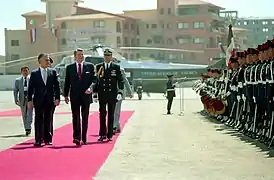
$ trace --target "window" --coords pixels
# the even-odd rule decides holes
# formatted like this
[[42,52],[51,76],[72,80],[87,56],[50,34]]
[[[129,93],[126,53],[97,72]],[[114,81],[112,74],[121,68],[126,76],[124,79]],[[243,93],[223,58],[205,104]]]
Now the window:
[[11,40],[11,46],[19,46],[19,40]]
[[116,43],[120,45],[121,43],[121,37],[117,36]]
[[133,37],[131,40],[131,46],[135,46],[135,39]]
[[66,22],[62,22],[61,25],[61,29],[66,29],[67,27]]
[[124,37],[124,44],[125,46],[129,46],[129,42],[128,37]]
[[177,59],[177,56],[174,54],[169,54],[168,57],[169,60],[173,60]]
[[274,21],[272,21],[272,24],[274,24]]
[[136,45],[139,46],[140,44],[140,39],[136,39]]
[[151,27],[152,28],[154,29],[157,28],[157,24],[152,24]]
[[244,25],[248,25],[248,22],[246,21],[245,20]]
[[11,60],[16,60],[20,59],[20,55],[18,54],[12,54],[11,56]]
[[136,53],[136,59],[140,59],[140,54],[138,53]]
[[191,38],[189,37],[181,37],[177,38],[177,43],[180,44],[186,44],[191,43]]
[[164,8],[161,8],[160,11],[160,15],[164,15]]
[[135,29],[135,24],[131,24],[131,31],[134,31]]
[[147,42],[147,44],[152,44],[153,41],[150,39],[148,39]]
[[268,23],[268,21],[262,21],[263,26],[264,25],[267,25]]
[[139,35],[140,35],[140,32],[138,24],[136,27],[136,34]]
[[202,22],[194,22],[193,25],[193,27],[197,29],[201,29],[205,28],[205,24]]
[[187,23],[179,23],[177,25],[179,30],[180,29],[185,29],[189,28],[189,24]]
[[148,29],[150,27],[149,24],[146,24],[146,28]]
[[187,8],[179,7],[178,10],[178,14],[181,15],[196,15],[198,13],[198,9],[196,8]]
[[172,45],[173,43],[173,39],[171,38],[170,37],[167,41],[168,46],[169,45]]
[[126,53],[124,53],[123,56],[125,59],[128,59],[128,54]]
[[104,28],[105,26],[105,21],[103,20],[97,20],[99,21],[94,21],[93,23],[93,27],[96,28]]
[[123,26],[124,29],[127,30],[129,29],[129,24],[128,23],[124,23]]
[[116,32],[120,33],[121,31],[121,24],[118,20],[116,23]]
[[67,45],[67,40],[64,38],[61,39],[61,44],[63,45]]
[[202,38],[194,38],[193,42],[196,44],[203,44],[204,43],[204,39]]
[[172,14],[171,8],[168,8],[168,13],[169,15]]
[[267,28],[263,28],[262,31],[264,32],[268,32],[270,30]]
[[92,37],[91,39],[92,43],[97,44],[101,44],[105,43],[106,39],[105,37]]
[[172,28],[171,24],[167,24],[167,28],[170,29]]
[[134,58],[134,54],[130,54],[130,60],[133,60]]
[[153,36],[153,42],[156,44],[161,44],[163,39],[163,37],[161,36]]

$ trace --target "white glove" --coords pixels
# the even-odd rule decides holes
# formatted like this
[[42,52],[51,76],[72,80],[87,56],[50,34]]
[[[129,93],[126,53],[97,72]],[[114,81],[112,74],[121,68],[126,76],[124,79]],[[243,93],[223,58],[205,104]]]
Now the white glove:
[[96,93],[94,93],[92,99],[93,97],[93,102],[96,103],[98,102],[98,94]]
[[92,92],[91,88],[88,88],[85,92],[85,94],[91,94]]
[[244,94],[242,94],[242,99],[245,100],[246,100],[246,98]]
[[253,96],[254,103],[256,103],[256,98]]
[[123,100],[122,99],[122,95],[120,94],[118,94],[116,99],[119,101]]
[[237,96],[237,100],[240,101],[241,99],[241,98],[238,94]]

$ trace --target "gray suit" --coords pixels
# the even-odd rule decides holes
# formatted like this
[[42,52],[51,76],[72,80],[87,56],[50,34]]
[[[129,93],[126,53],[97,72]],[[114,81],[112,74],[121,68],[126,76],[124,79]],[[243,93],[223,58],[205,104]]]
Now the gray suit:
[[[14,100],[14,102],[19,105],[21,110],[24,126],[25,130],[31,130],[31,127],[33,119],[33,109],[30,109],[27,107],[28,99],[24,94],[24,78],[22,77],[20,77],[15,80],[14,90],[13,88]],[[29,84],[29,81],[30,77],[27,77],[27,81]]]
[[[122,100],[116,103],[114,115],[114,128],[120,129],[120,114],[122,102]],[[127,91],[131,94],[133,94],[133,91],[131,87],[127,78],[126,77],[125,71],[122,68],[121,71],[123,77],[124,85],[125,87],[123,91],[124,91],[123,94],[123,100],[125,99],[127,92]]]

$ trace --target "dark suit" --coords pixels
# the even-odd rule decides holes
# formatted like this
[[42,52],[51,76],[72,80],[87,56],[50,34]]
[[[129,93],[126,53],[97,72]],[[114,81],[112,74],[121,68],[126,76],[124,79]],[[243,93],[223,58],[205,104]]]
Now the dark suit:
[[173,99],[175,96],[175,85],[174,85],[172,80],[168,80],[167,84],[166,85],[167,93],[167,97],[168,101],[167,108],[168,113],[170,113],[171,108],[173,100]]
[[[93,64],[85,62],[83,62],[82,75],[80,79],[77,73],[77,64],[73,63],[67,66],[66,69],[66,74],[64,86],[64,96],[66,97],[70,96],[71,104],[72,115],[73,127],[73,139],[81,141],[81,137],[83,142],[86,142],[87,138],[88,121],[90,104],[92,101],[91,94],[86,94],[85,92],[88,88],[92,88],[92,83],[96,83],[96,78]],[[82,119],[82,137],[81,134],[81,126],[80,113],[81,111]]]
[[51,131],[52,125],[52,110],[54,105],[54,101],[55,99],[60,100],[60,89],[56,71],[50,68],[47,68],[47,81],[45,86],[45,84],[42,77],[40,67],[39,69],[32,71],[31,74],[29,82],[28,93],[28,102],[32,101],[35,109],[35,138],[36,142],[41,143],[41,139],[44,139],[45,143],[53,141],[52,140],[52,129]]
[[[98,77],[98,79],[96,85],[94,89],[94,92],[98,92],[99,107],[100,115],[100,127],[99,136],[107,136],[108,138],[112,138],[113,134],[113,129],[114,115],[115,107],[117,100],[117,95],[119,92],[122,96],[122,94],[124,87],[123,77],[121,73],[120,66],[112,62],[107,70],[105,67],[105,63],[101,63],[96,66],[96,73]],[[107,129],[106,122],[106,115],[107,113],[106,108],[106,104],[108,107],[108,127]]]

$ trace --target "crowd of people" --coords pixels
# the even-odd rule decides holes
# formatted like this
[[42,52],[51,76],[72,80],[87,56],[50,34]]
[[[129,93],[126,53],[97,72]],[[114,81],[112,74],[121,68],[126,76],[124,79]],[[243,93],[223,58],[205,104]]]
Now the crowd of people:
[[201,101],[204,107],[204,114],[214,117],[228,126],[233,127],[237,129],[244,134],[252,138],[257,139],[270,147],[274,145],[273,138],[274,140],[274,62],[274,39],[267,41],[255,48],[249,48],[245,51],[239,51],[235,53],[235,56],[231,56],[229,60],[229,64],[228,68],[222,69],[208,69],[207,74],[203,74],[200,80],[196,82],[193,88],[201,97]]
[[[100,122],[99,137],[98,141],[103,141],[105,140],[112,141],[112,138],[115,133],[120,133],[120,115],[122,100],[125,98],[126,90],[128,90],[131,98],[133,96],[133,92],[129,83],[126,77],[125,71],[117,64],[113,61],[112,52],[109,48],[104,50],[104,62],[94,65],[84,61],[84,51],[78,48],[74,53],[75,62],[66,67],[66,75],[64,85],[64,96],[66,104],[70,103],[72,115],[73,135],[73,143],[78,146],[87,144],[88,120],[91,102],[99,102]],[[39,67],[30,73],[27,66],[21,67],[21,77],[16,79],[14,89],[14,102],[21,108],[26,136],[29,136],[31,133],[33,117],[33,111],[35,112],[34,121],[34,127],[35,139],[34,146],[39,147],[53,144],[53,133],[54,115],[55,107],[60,105],[60,88],[58,75],[55,69],[51,67],[53,60],[47,53],[40,53],[38,59]],[[107,122],[105,117],[108,113]]]

